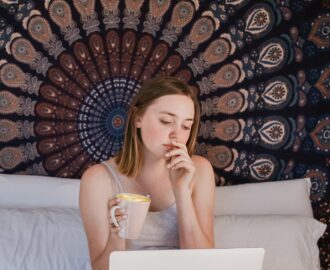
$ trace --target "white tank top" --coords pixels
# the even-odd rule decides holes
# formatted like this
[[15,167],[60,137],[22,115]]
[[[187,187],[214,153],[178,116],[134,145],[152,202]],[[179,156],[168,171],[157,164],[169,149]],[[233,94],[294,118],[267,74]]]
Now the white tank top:
[[[179,249],[179,239],[177,227],[177,214],[176,205],[174,202],[170,207],[159,212],[148,212],[143,229],[139,238],[135,240],[127,240],[126,243],[127,250],[166,249]],[[115,171],[112,167],[108,162],[102,162],[107,168],[118,187],[119,193],[125,192],[121,183],[120,179]]]

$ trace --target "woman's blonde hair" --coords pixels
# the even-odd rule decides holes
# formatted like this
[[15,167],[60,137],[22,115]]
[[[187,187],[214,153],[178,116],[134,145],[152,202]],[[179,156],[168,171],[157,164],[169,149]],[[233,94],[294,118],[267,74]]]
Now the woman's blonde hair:
[[139,92],[133,101],[129,110],[126,125],[123,149],[116,155],[115,160],[116,163],[120,172],[128,176],[136,176],[139,172],[143,165],[142,146],[140,131],[136,126],[136,120],[137,116],[142,116],[150,105],[158,98],[167,95],[184,95],[190,97],[194,104],[195,111],[193,124],[191,130],[190,136],[187,143],[187,149],[190,156],[192,155],[194,151],[199,128],[200,108],[196,95],[190,86],[175,78],[171,77],[157,77],[144,82]]

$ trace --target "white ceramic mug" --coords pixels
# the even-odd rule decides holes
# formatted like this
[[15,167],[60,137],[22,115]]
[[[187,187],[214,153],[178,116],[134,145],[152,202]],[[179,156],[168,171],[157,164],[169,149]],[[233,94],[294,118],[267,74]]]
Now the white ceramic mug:
[[[151,201],[150,197],[138,194],[128,193],[120,193],[115,196],[121,200],[118,205],[112,207],[110,210],[111,219],[116,227],[120,227],[123,229],[119,233],[119,237],[127,239],[137,239],[141,233],[145,219],[149,209]],[[118,209],[124,209],[127,215],[127,219],[117,222],[115,215],[115,211]]]

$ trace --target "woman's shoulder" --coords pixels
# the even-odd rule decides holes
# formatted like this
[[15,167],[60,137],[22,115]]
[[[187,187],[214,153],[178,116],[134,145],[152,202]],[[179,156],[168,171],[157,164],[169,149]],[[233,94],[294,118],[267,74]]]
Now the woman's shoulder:
[[100,163],[93,165],[86,169],[81,178],[80,185],[79,199],[80,207],[83,207],[83,209],[90,209],[89,204],[98,206],[95,208],[101,208],[108,203],[108,201],[112,198],[114,193],[113,188],[111,182],[112,180],[110,174],[109,174],[105,165]]
[[114,171],[117,175],[118,173],[116,164],[114,158],[110,158],[110,159],[103,162],[98,163],[91,166],[87,169],[85,171],[82,176],[81,180],[88,179],[92,179],[96,181],[109,181],[109,178],[113,179],[113,175],[107,165],[107,164],[111,166],[113,172]]
[[[204,185],[208,185],[208,183],[212,183],[213,184],[215,180],[214,177],[214,173],[213,168],[209,160],[204,157],[197,155],[193,155],[192,158],[193,163],[194,161],[195,169],[195,176],[194,176],[197,181],[198,182],[203,184]],[[198,179],[202,180],[204,181],[198,181]],[[210,181],[205,181],[208,179]]]
[[91,177],[96,178],[96,177],[104,175],[106,173],[106,169],[104,165],[101,163],[97,163],[87,168],[84,172],[82,176],[82,179],[90,178]]
[[215,184],[215,177],[214,173],[213,168],[209,160],[201,156],[197,155],[193,155],[192,157],[192,161],[194,162],[195,167],[194,182],[195,180],[194,188],[194,192],[198,190],[199,193],[205,194],[209,194],[214,190]]
[[108,169],[105,164],[101,163],[98,163],[91,166],[86,170],[84,172],[81,178],[81,185],[96,186],[108,186],[112,176],[111,175],[108,170]]
[[213,170],[213,168],[209,160],[202,156],[198,155],[192,155],[192,157],[191,158],[194,163],[196,167],[196,169],[199,169],[206,170],[204,169]]

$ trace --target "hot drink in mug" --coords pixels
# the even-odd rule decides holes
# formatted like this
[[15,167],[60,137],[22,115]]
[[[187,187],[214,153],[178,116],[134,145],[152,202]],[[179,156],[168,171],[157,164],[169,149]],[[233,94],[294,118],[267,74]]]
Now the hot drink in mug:
[[[144,222],[150,206],[151,200],[149,197],[138,194],[128,193],[120,193],[115,196],[121,200],[118,205],[112,207],[110,211],[111,218],[115,226],[123,228],[119,233],[119,237],[127,239],[136,239],[138,238],[143,227]],[[127,215],[127,219],[117,222],[115,215],[115,211],[118,209],[124,209]]]

